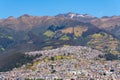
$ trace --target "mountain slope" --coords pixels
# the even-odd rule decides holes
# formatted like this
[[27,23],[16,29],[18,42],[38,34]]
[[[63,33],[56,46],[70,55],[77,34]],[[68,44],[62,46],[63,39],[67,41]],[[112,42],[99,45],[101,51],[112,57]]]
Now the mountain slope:
[[105,17],[98,19],[92,20],[91,23],[95,25],[101,29],[105,30],[110,33],[114,35],[116,37],[120,39],[120,33],[119,35],[120,31],[120,16],[114,16],[110,17]]
[[[45,17],[40,17],[25,15],[22,16],[18,18],[10,17],[1,21],[0,26],[1,26],[0,29],[1,34],[5,35],[6,39],[8,39],[8,41],[5,46],[4,41],[5,41],[3,36],[1,36],[1,42],[4,44],[0,44],[1,46],[1,51],[3,51],[7,49],[13,49],[13,48],[17,49],[17,46],[20,51],[22,44],[24,44],[24,46],[29,47],[28,45],[32,45],[36,47],[40,47],[37,49],[41,49],[46,46],[55,45],[52,47],[58,47],[64,45],[65,42],[67,42],[67,44],[74,44],[75,41],[71,39],[73,38],[82,36],[82,35],[86,36],[100,31],[98,28],[93,25],[89,23],[84,23],[77,20],[63,18],[53,17],[43,16]],[[71,40],[74,42],[72,43],[70,43]],[[29,50],[32,48],[28,49]],[[48,43],[45,43],[46,42]]]
[[95,17],[87,14],[78,14],[70,12],[71,13],[60,14],[55,17],[62,17],[72,19],[78,20],[82,22],[86,22],[84,23],[88,22],[103,30],[104,30],[109,33],[113,35],[115,35],[113,36],[120,39],[120,34],[119,36],[120,30],[120,16],[115,16],[107,17],[109,16],[104,16],[100,18]]
[[[104,53],[109,53],[113,55],[115,55],[120,54],[120,49],[119,32],[119,26],[115,27],[113,26],[118,23],[119,23],[119,20],[116,19],[120,19],[115,17],[114,19],[110,18],[103,20],[105,19],[99,18],[98,20],[98,18],[87,15],[83,15],[70,13],[67,14],[63,14],[51,17],[52,16],[41,16],[43,17],[36,16],[24,15],[17,18],[12,17],[12,16],[6,19],[4,19],[0,20],[0,53],[3,53],[1,54],[0,55],[0,64],[3,64],[3,60],[4,61],[6,61],[4,64],[4,65],[0,65],[0,68],[4,68],[2,67],[7,66],[12,63],[10,69],[14,68],[14,65],[18,66],[17,63],[17,62],[21,61],[22,57],[26,58],[25,56],[20,53],[24,53],[30,51],[43,50],[47,50],[61,47],[66,46],[87,46],[98,50],[103,52]],[[7,68],[3,71],[9,70],[8,66]],[[26,63],[21,63],[18,65],[22,65]],[[108,27],[112,25],[113,25],[111,29],[111,27]],[[5,60],[8,59],[9,59],[9,61]],[[109,22],[110,20],[111,22],[111,23]],[[116,20],[118,21],[113,21]],[[105,24],[104,22],[105,20]]]
[[[110,17],[97,18],[87,14],[79,14],[71,13],[67,13],[65,14],[60,14],[54,17],[48,16],[31,16],[26,14],[17,18],[12,17],[12,16],[6,19],[2,19],[0,22],[0,52],[10,53],[8,52],[12,50],[12,51],[16,50],[24,52],[27,51],[43,49],[49,49],[58,47],[66,45],[80,45],[89,46],[98,49],[99,46],[100,48],[101,41],[104,41],[106,43],[102,45],[102,46],[106,46],[105,44],[111,44],[114,42],[115,45],[108,45],[109,49],[108,47],[107,50],[103,50],[110,52],[113,48],[113,47],[110,46],[114,46],[114,47],[114,51],[120,52],[119,51],[119,43],[120,45],[118,38],[119,40],[119,27],[117,23],[119,23],[119,17],[116,16]],[[97,35],[101,35],[101,33],[102,33],[108,36],[107,38],[94,38],[93,36]],[[97,44],[97,46],[92,46],[95,44]],[[101,47],[99,50],[103,51]]]

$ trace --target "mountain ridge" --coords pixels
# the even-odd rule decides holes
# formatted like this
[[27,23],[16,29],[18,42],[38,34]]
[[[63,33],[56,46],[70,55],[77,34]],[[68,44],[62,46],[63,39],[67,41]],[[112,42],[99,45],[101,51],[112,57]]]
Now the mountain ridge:
[[[33,16],[26,14],[23,15],[17,18],[11,16],[6,19],[2,19],[0,22],[0,32],[1,32],[0,36],[0,40],[3,41],[0,45],[0,46],[3,52],[5,48],[11,48],[12,46],[26,44],[27,46],[29,42],[34,42],[31,44],[35,44],[33,46],[40,44],[43,42],[48,41],[51,43],[52,43],[52,41],[58,42],[56,41],[62,40],[63,42],[61,43],[64,43],[64,40],[72,40],[73,38],[73,43],[75,38],[78,39],[78,40],[78,41],[76,40],[79,44],[79,38],[83,37],[87,37],[87,36],[95,34],[101,32],[108,33],[106,34],[111,35],[115,38],[120,38],[120,35],[118,34],[120,31],[119,24],[118,26],[117,23],[119,23],[119,20],[117,19],[120,19],[119,16],[107,17],[98,18],[87,14],[83,14],[73,13],[69,12],[71,13],[59,14],[55,16]],[[103,28],[102,25],[106,25],[107,27],[107,28],[103,26]],[[117,28],[116,28],[116,24],[117,25]],[[113,26],[111,25],[115,25],[115,26]],[[110,23],[109,22],[110,20]],[[6,41],[8,42],[5,42]]]

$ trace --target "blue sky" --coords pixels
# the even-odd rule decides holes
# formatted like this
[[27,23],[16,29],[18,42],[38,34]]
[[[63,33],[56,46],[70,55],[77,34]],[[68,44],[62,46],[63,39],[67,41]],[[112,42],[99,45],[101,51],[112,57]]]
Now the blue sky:
[[0,0],[0,18],[6,18],[10,16],[14,16],[16,17],[20,16],[24,14],[36,15],[37,16],[49,15],[51,16],[61,13],[73,12],[83,14],[90,14],[98,17],[105,16],[120,15],[120,0]]

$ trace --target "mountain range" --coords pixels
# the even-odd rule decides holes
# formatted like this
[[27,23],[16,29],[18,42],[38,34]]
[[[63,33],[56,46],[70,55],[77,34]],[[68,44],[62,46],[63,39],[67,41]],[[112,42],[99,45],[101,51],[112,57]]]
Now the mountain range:
[[100,18],[92,16],[88,14],[80,14],[69,12],[70,13],[60,14],[59,14],[55,16],[33,16],[26,14],[21,16],[17,18],[11,16],[5,19],[0,19],[0,57],[5,56],[6,56],[6,58],[2,58],[0,61],[0,63],[8,57],[11,56],[13,56],[11,58],[18,56],[13,53],[19,54],[17,53],[23,53],[27,51],[43,50],[47,49],[51,49],[60,47],[65,46],[85,46],[93,48],[106,53],[111,53],[115,55],[120,53],[120,16],[110,16],[112,17],[105,16]]
[[[88,14],[78,14],[70,12],[70,13],[63,14],[59,14],[55,16],[31,16],[27,14],[24,15],[17,18],[15,18],[12,16],[9,17],[5,19],[0,19],[0,48],[1,52],[8,51],[6,50],[11,50],[17,48],[24,50],[24,47],[22,46],[26,46],[26,50],[37,49],[41,49],[45,46],[47,45],[51,46],[51,44],[54,45],[53,47],[60,45],[62,45],[67,42],[67,43],[72,45],[71,41],[70,44],[69,41],[72,40],[74,45],[81,45],[76,42],[82,43],[76,39],[79,39],[77,38],[87,37],[90,35],[97,33],[101,33],[105,34],[110,35],[114,38],[119,41],[120,37],[120,33],[119,35],[120,29],[120,16],[115,16],[109,17],[105,16],[101,18],[99,18],[92,16]],[[76,40],[78,41],[75,41]],[[55,44],[52,44],[53,43]]]
[[[66,43],[72,45],[71,41],[72,39],[73,44],[80,45],[80,42],[83,46],[83,42],[80,41],[78,40],[81,40],[89,37],[89,39],[91,35],[98,34],[107,34],[107,36],[110,36],[115,39],[116,43],[118,41],[119,43],[120,36],[119,31],[120,33],[120,26],[119,28],[120,22],[120,16],[115,16],[109,17],[105,16],[101,18],[99,18],[86,14],[78,14],[70,12],[69,13],[63,14],[59,14],[55,16],[31,16],[27,14],[21,16],[17,18],[15,18],[12,16],[9,17],[5,19],[0,19],[0,51],[3,52],[7,51],[8,52],[11,50],[15,50],[15,48],[24,51],[24,46],[29,50],[40,49],[44,48],[46,45],[51,46],[51,43],[53,46],[51,47],[57,47]],[[87,42],[84,42],[85,43],[87,44]],[[84,41],[86,40],[82,40]],[[70,40],[70,44],[69,42]]]

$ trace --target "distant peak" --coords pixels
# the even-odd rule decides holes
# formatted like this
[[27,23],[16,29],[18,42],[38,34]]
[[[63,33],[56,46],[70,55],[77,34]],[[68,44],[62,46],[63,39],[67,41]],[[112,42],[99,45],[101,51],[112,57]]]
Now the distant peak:
[[25,14],[21,16],[18,18],[27,17],[31,17],[31,15],[27,14]]
[[101,17],[102,19],[105,18],[111,18],[108,16],[105,16]]
[[14,16],[9,16],[8,19],[15,19]]
[[69,13],[65,13],[68,14],[77,14],[73,12],[67,12]]
[[60,14],[56,15],[59,17],[60,16],[61,17],[62,16],[63,17],[72,18],[76,17],[81,18],[81,17],[90,18],[96,18],[94,16],[87,14],[81,14],[70,12],[62,14]]

